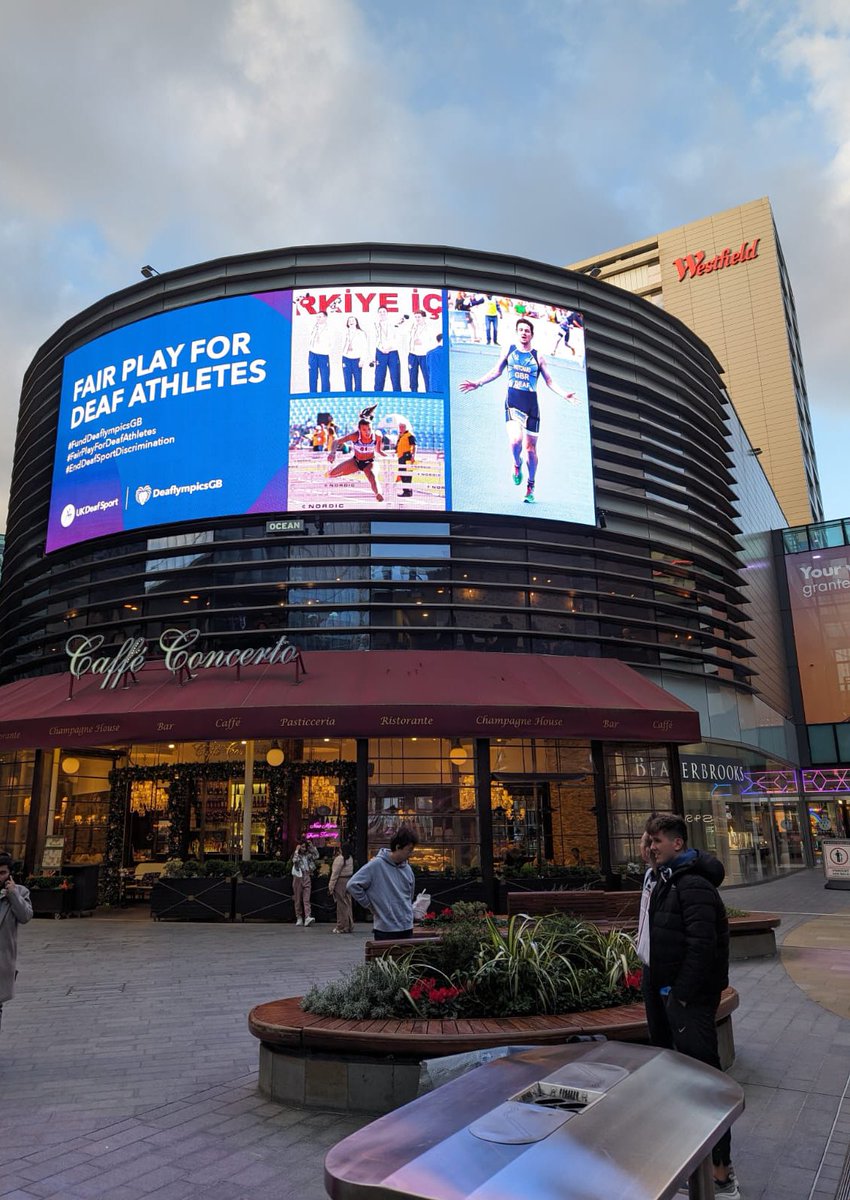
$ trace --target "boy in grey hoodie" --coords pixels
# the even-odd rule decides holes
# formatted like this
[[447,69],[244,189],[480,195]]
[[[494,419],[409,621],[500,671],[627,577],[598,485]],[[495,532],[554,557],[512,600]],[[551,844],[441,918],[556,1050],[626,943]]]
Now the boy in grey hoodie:
[[410,828],[402,827],[394,834],[388,849],[382,848],[377,855],[357,871],[348,881],[347,890],[358,903],[372,912],[375,940],[386,940],[411,937],[413,930],[413,900],[415,884],[414,875],[408,861],[417,843],[417,836]]

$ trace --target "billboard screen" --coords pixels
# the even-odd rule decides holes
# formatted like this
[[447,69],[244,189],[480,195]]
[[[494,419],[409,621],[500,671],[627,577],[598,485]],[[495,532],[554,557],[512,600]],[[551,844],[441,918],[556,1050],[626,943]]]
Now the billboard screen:
[[279,291],[202,303],[139,321],[88,343],[65,358],[47,540],[48,552],[116,532],[206,517],[331,510],[466,511],[595,523],[582,314],[519,298],[432,288],[373,285]]
[[850,719],[850,549],[846,547],[790,555],[785,558],[802,695],[807,724],[833,724]]

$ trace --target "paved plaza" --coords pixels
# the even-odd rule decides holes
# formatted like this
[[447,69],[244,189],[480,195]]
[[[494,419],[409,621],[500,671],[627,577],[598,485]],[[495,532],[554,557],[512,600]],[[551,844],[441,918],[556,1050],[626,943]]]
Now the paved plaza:
[[[329,926],[222,925],[155,923],[139,912],[126,911],[88,919],[32,921],[20,934],[18,995],[5,1009],[0,1037],[0,1195],[5,1200],[69,1198],[186,1200],[220,1194],[231,1200],[320,1200],[324,1195],[322,1165],[326,1150],[365,1122],[334,1113],[284,1107],[266,1100],[256,1091],[258,1044],[247,1031],[246,1014],[255,1003],[297,993],[362,960],[366,925],[350,938],[334,937]],[[724,892],[727,902],[743,908],[782,912],[782,958],[733,965],[732,980],[742,996],[735,1022],[737,1058],[733,1073],[745,1088],[748,1107],[734,1129],[734,1158],[746,1200],[834,1200],[850,1138],[850,892],[824,891],[822,874],[815,870],[759,887]]]

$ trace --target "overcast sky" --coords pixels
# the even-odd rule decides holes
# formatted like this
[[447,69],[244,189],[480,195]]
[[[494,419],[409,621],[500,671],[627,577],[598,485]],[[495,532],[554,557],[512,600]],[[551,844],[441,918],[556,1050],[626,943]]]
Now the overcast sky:
[[161,271],[213,257],[301,243],[366,239],[447,243],[565,263],[762,196],[770,196],[795,293],[827,517],[850,516],[846,261],[850,260],[850,3],[846,0],[597,0],[587,4],[556,0],[214,0],[0,0],[0,353],[0,411],[8,434],[0,443],[0,528],[4,523],[21,376],[37,348],[62,321],[102,296],[139,280],[139,266],[151,262]]

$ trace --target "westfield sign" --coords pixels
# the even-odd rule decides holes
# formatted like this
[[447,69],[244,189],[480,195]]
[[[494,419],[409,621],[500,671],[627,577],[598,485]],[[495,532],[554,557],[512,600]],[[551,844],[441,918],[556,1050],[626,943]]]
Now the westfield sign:
[[753,261],[757,256],[760,238],[756,238],[750,243],[744,241],[739,249],[733,252],[728,247],[708,260],[705,250],[674,260],[673,264],[678,272],[678,281],[683,282],[685,278],[705,275],[747,261]]

